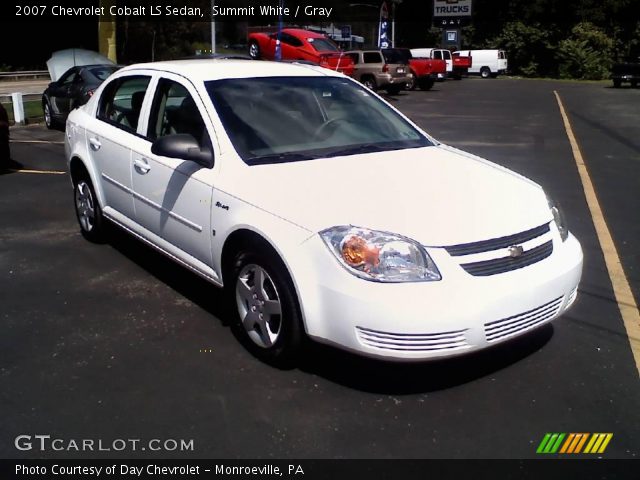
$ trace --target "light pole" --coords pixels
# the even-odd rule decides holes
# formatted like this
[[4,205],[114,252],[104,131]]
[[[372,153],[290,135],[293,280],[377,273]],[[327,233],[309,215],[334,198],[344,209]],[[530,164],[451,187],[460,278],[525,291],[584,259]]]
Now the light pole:
[[396,47],[395,40],[395,36],[396,30],[395,26],[396,14],[396,5],[397,5],[401,4],[403,0],[391,0],[392,4],[392,37],[391,41],[392,47]]
[[211,0],[211,53],[214,54],[216,53],[216,27],[215,18],[213,15],[215,4],[215,0]]

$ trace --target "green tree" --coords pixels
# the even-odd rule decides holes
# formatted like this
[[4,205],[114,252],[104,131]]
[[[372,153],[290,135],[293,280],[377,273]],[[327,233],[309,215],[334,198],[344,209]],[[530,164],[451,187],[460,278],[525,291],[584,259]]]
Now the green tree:
[[550,61],[552,47],[550,43],[551,32],[547,29],[542,28],[539,24],[527,25],[519,21],[507,23],[500,35],[484,43],[485,48],[502,48],[506,50],[509,60],[509,68],[511,72],[527,76],[543,75],[552,73],[553,65]]
[[570,37],[559,42],[557,50],[557,56],[559,63],[559,73],[562,78],[592,79],[597,80],[607,78],[612,65],[614,53],[614,39],[599,28],[588,22],[583,22],[578,24],[572,29]]

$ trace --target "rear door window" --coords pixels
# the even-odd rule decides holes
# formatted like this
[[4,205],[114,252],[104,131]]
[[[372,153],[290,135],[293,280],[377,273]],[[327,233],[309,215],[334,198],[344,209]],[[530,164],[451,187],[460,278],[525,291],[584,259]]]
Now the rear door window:
[[99,119],[131,133],[135,133],[137,129],[143,102],[150,82],[150,76],[129,76],[119,78],[111,82],[104,89],[101,97],[97,116]]
[[364,63],[382,63],[381,57],[379,53],[375,52],[364,52],[363,57]]

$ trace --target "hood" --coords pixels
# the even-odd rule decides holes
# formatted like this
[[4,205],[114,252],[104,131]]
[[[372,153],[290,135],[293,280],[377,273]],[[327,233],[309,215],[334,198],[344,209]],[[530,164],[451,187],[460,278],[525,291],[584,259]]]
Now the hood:
[[352,225],[396,233],[412,238],[427,246],[446,246],[506,236],[536,227],[552,220],[544,192],[537,184],[506,169],[451,147],[440,146],[330,158],[282,164],[254,166],[243,169],[242,181],[231,179],[239,198],[314,232],[338,225]]
[[47,62],[47,67],[52,81],[57,81],[66,71],[75,66],[79,66],[97,64],[115,64],[114,62],[99,53],[93,51],[81,49],[67,49],[65,50],[57,51],[53,53],[51,58]]

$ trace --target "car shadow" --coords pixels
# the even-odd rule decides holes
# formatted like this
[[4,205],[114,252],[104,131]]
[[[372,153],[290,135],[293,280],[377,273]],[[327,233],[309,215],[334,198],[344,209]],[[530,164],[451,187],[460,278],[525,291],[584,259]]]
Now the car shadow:
[[308,373],[320,376],[334,383],[365,392],[380,394],[395,394],[400,395],[432,392],[458,386],[489,375],[520,361],[544,347],[552,337],[554,332],[552,324],[547,324],[527,334],[496,346],[470,354],[443,360],[424,361],[416,363],[392,362],[363,357],[331,347],[314,343],[309,346],[306,354],[299,368]]
[[[308,341],[297,365],[298,370],[324,378],[331,382],[364,392],[383,394],[406,394],[425,393],[455,387],[492,374],[522,360],[544,347],[553,335],[553,325],[547,324],[525,335],[485,350],[449,359],[415,362],[392,362],[360,356],[337,348]],[[132,262],[204,310],[227,327],[234,316],[228,305],[223,290],[216,287],[119,228],[115,227],[109,229],[108,244]],[[237,335],[236,329],[231,328],[230,337],[243,342]]]
[[0,175],[5,175],[10,174],[17,173],[18,171],[23,169],[24,165],[12,159],[11,159],[3,165],[0,165]]
[[231,318],[228,309],[225,304],[223,290],[214,286],[209,282],[177,263],[171,260],[145,243],[137,239],[125,231],[115,226],[110,226],[108,235],[107,243],[133,263],[145,270],[159,281],[165,284],[181,295],[200,307],[220,321],[224,325],[228,324],[227,319]]

